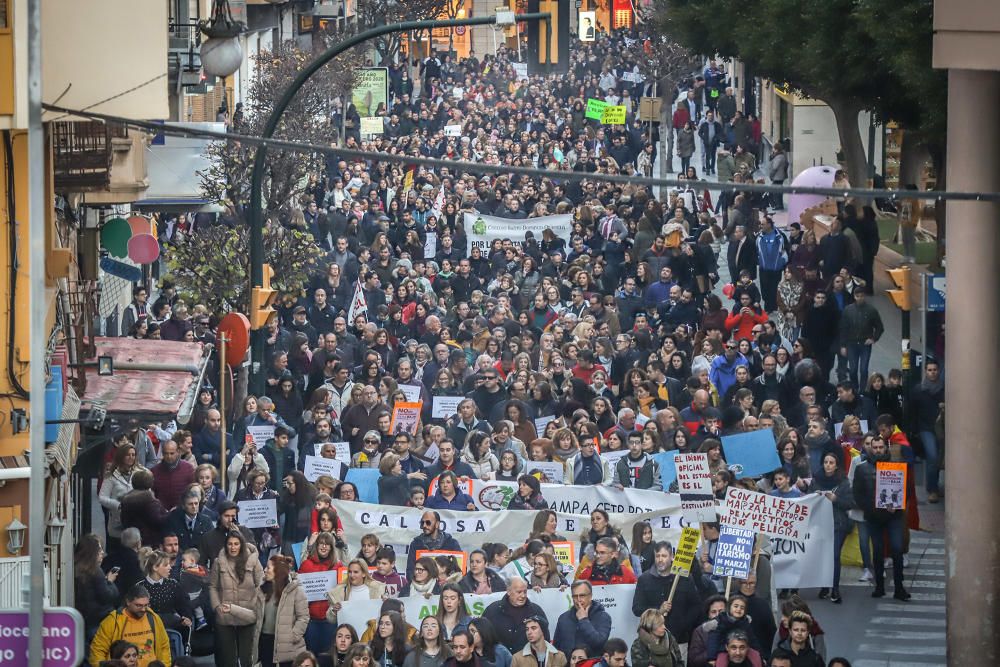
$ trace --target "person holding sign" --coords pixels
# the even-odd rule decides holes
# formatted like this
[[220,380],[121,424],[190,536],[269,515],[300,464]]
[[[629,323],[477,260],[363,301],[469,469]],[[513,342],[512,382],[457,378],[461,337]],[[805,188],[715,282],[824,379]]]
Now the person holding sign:
[[[310,620],[305,633],[305,639],[308,650],[319,653],[328,649],[334,637],[334,626],[327,622],[326,617],[330,602],[326,599],[312,601],[308,603],[309,615]],[[304,574],[333,571],[339,564],[334,535],[328,532],[319,532],[309,552],[309,556],[303,561],[299,569],[299,573]]]
[[834,526],[834,573],[832,590],[822,588],[819,595],[823,599],[828,593],[832,603],[842,603],[839,587],[841,571],[841,552],[848,533],[853,526],[847,512],[856,507],[851,486],[842,471],[838,455],[828,452],[822,458],[822,470],[814,476],[809,491],[823,494],[833,504]]
[[871,541],[875,581],[875,589],[872,593],[872,597],[880,598],[885,596],[884,549],[884,541],[888,541],[893,564],[894,596],[897,600],[906,601],[912,597],[904,588],[903,555],[906,514],[904,510],[899,510],[892,508],[879,508],[877,504],[877,463],[882,462],[890,462],[890,456],[886,442],[880,434],[871,443],[871,460],[859,465],[855,471],[853,486],[854,501],[863,511]]
[[[654,610],[666,619],[666,626],[672,636],[681,644],[687,644],[693,631],[701,619],[701,597],[690,577],[671,573],[675,563],[673,546],[668,542],[662,541],[654,544],[655,554],[654,566],[646,572],[642,573],[638,580],[632,605],[632,613],[638,617],[643,617],[648,610]],[[691,551],[686,561],[685,569],[689,572],[693,561]]]
[[439,509],[463,511],[475,511],[477,508],[471,496],[460,490],[458,478],[453,471],[447,470],[438,475],[437,492],[426,501],[426,506],[431,509]]

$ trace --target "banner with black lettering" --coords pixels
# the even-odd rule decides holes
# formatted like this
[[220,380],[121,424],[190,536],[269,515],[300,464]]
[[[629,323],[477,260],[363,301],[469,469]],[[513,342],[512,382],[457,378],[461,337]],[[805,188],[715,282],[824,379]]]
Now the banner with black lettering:
[[[465,551],[480,548],[484,542],[500,542],[514,546],[522,545],[531,532],[536,511],[460,511],[438,510],[442,520],[442,529],[456,539]],[[333,501],[350,547],[355,551],[360,548],[360,537],[370,532],[378,535],[382,543],[406,545],[419,533],[422,510],[346,501]],[[609,512],[611,523],[630,541],[633,525],[643,520],[650,522],[655,540],[667,540],[676,545],[683,527],[688,525],[681,515],[679,495],[653,492],[661,496],[660,507],[632,513]],[[590,529],[590,511],[603,501],[616,509],[647,509],[640,505],[630,505],[623,495],[616,500],[613,494],[622,492],[608,488],[612,495],[602,501],[600,495],[586,496],[582,492],[569,506],[587,508],[585,513],[557,512],[557,534],[578,542],[583,532]],[[567,487],[555,485],[561,491],[578,488],[585,492],[588,487]]]
[[549,230],[568,244],[572,234],[573,215],[567,214],[552,215],[535,218],[507,218],[470,213],[464,213],[464,225],[467,241],[466,251],[470,256],[474,247],[480,248],[485,256],[494,240],[510,239],[516,247],[523,246],[527,232],[532,232],[536,241],[540,243],[546,230]]
[[797,500],[809,507],[809,515],[805,532],[797,539],[771,537],[773,553],[772,561],[773,575],[776,588],[802,588],[831,587],[833,582],[834,550],[833,542],[834,536],[833,513],[832,503],[822,494],[811,494]]

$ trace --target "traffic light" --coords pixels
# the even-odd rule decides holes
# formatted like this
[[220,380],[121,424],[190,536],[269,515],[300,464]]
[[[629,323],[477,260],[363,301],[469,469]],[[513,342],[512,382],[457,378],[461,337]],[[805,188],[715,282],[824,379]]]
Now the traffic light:
[[886,270],[891,279],[898,289],[892,289],[886,291],[888,295],[899,309],[908,313],[911,309],[910,270],[909,266],[900,268]]
[[269,264],[263,264],[263,271],[262,287],[252,287],[250,313],[251,329],[256,330],[265,328],[270,321],[278,315],[272,307],[278,295],[276,290],[272,289],[270,283],[274,272]]

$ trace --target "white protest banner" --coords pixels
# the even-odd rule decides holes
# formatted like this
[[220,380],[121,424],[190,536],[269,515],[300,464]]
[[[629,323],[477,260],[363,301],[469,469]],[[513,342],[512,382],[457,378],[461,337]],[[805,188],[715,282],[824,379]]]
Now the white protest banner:
[[527,63],[512,63],[515,75],[519,79],[523,79],[528,77],[528,67]]
[[408,402],[415,403],[420,401],[422,388],[418,385],[399,384],[398,389],[403,392]]
[[432,418],[447,419],[456,414],[457,414],[459,403],[465,398],[462,396],[434,396],[432,400]]
[[514,219],[483,215],[466,212],[464,216],[464,225],[467,237],[467,252],[471,257],[473,247],[477,247],[486,254],[494,239],[510,239],[516,247],[523,246],[526,232],[531,231],[538,241],[546,229],[550,230],[569,244],[572,231],[572,214],[553,215],[527,219]]
[[[617,637],[634,637],[638,628],[638,619],[630,612],[635,589],[633,585],[594,586],[593,600],[600,602],[611,617],[611,635]],[[541,607],[547,618],[550,634],[554,632],[559,616],[571,609],[572,605],[569,589],[561,591],[557,587],[539,592],[529,589],[528,599]],[[368,621],[377,617],[382,600],[344,601],[338,614],[338,622],[350,625],[361,635],[366,628]],[[438,595],[426,599],[422,594],[399,599],[403,604],[407,621],[418,628],[423,618],[434,615],[437,610]],[[489,605],[503,597],[505,593],[500,592],[486,595],[468,594],[464,596],[468,614],[472,616],[481,616]]]
[[907,464],[900,462],[876,462],[876,486],[875,507],[900,510],[905,509],[906,505],[906,486]]
[[596,485],[577,486],[573,485],[543,485],[542,492],[548,501],[550,509],[567,513],[589,515],[595,510],[600,509],[612,514],[634,514],[667,510],[673,512],[679,508],[678,496],[657,491],[631,488],[620,490],[610,486]]
[[374,117],[361,117],[360,132],[363,135],[380,135],[384,133],[384,122],[382,117]]
[[422,402],[403,402],[395,404],[391,416],[390,431],[393,435],[404,431],[415,436],[418,428],[422,406]]
[[271,528],[279,525],[277,514],[277,499],[238,501],[239,524],[247,528]]
[[832,586],[834,562],[833,548],[834,528],[832,503],[822,494],[811,494],[797,500],[809,509],[809,521],[804,537],[800,539],[772,539],[772,566],[774,585],[778,588],[812,588]]
[[264,447],[268,441],[274,437],[275,425],[270,425],[254,426],[247,426],[247,432],[253,439],[254,444],[260,449]]
[[539,438],[543,437],[546,425],[556,419],[556,415],[549,415],[537,418],[534,421],[536,432]]
[[556,462],[536,462],[528,461],[525,466],[525,474],[531,475],[537,473],[541,476],[541,481],[549,483],[561,484],[564,478],[565,469],[564,464]]
[[682,512],[689,522],[714,522],[716,518],[716,503],[712,488],[712,480],[707,455],[703,453],[694,453],[682,454],[674,454],[674,463],[677,475],[676,479],[681,501]]
[[458,124],[454,124],[452,125],[446,125],[444,128],[444,133],[446,137],[460,137],[462,134],[462,125]]
[[637,72],[626,72],[621,76],[622,80],[627,81],[634,83],[643,83],[644,79],[643,75]]
[[314,483],[320,475],[328,475],[332,477],[336,480],[343,480],[347,473],[348,466],[341,461],[334,459],[329,459],[310,455],[306,455],[304,465],[303,473],[307,480]]
[[797,499],[781,498],[736,487],[730,487],[727,493],[724,511],[720,519],[721,523],[735,527],[762,533],[771,537],[801,540],[805,537],[811,507]]
[[[384,544],[409,544],[420,531],[421,510],[414,508],[386,507],[374,504],[334,500],[333,504],[343,525],[349,549],[360,550],[360,537],[368,533],[375,533]],[[442,529],[451,535],[465,551],[481,548],[483,542],[494,541],[517,545],[522,544],[531,531],[536,511],[464,511],[438,510],[442,520]],[[631,535],[632,527],[639,522],[647,522],[652,526],[655,540],[666,540],[676,544],[686,523],[680,513],[680,502],[677,494],[659,494],[666,498],[669,507],[648,512],[628,513],[610,512],[611,523],[627,535]],[[590,514],[573,514],[557,511],[557,533],[575,539],[590,527]],[[566,490],[576,488],[558,485],[551,488]]]
[[460,87],[456,87],[452,89],[452,95],[454,99],[459,100],[464,96],[464,88]]
[[754,531],[741,529],[726,525],[722,525],[716,551],[713,572],[714,576],[744,578],[748,576],[753,555],[755,536]]
[[307,602],[322,601],[327,599],[326,595],[328,591],[335,587],[338,582],[338,573],[337,568],[329,571],[306,573],[298,573],[297,579],[304,592]]
[[314,443],[314,454],[317,456],[321,456],[322,450],[324,445],[333,445],[335,449],[335,458],[340,461],[350,466],[351,459],[350,446],[349,442],[325,442],[323,443]]
[[437,232],[426,232],[424,246],[424,255],[425,259],[431,259],[436,255],[437,249]]

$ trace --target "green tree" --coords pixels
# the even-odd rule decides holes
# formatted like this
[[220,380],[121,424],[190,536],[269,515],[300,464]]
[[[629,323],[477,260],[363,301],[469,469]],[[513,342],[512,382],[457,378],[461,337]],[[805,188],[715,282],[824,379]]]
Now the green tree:
[[[249,312],[249,236],[247,226],[232,228],[220,225],[190,236],[173,246],[167,256],[167,265],[176,282],[180,294],[191,303],[202,303],[214,313],[221,315],[231,311]],[[264,258],[276,271],[271,285],[284,297],[296,297],[304,295],[306,285],[322,256],[311,235],[303,231],[291,230],[269,222],[264,228]]]
[[855,183],[863,182],[867,174],[867,163],[857,119],[862,110],[877,110],[877,101],[884,92],[891,89],[891,73],[878,63],[874,36],[860,25],[853,11],[858,0],[761,0],[749,3],[736,0],[654,0],[657,26],[682,44],[699,53],[713,53],[746,61],[760,75],[778,83],[786,83],[806,96],[826,103],[834,113],[847,169]]

